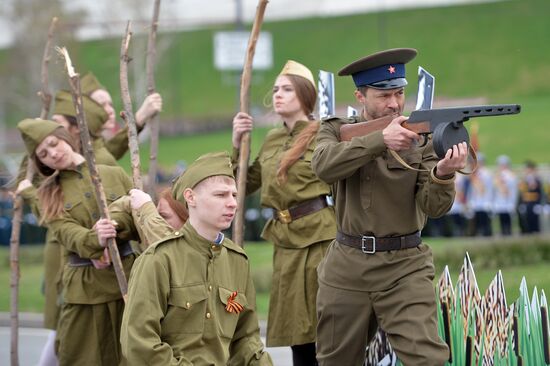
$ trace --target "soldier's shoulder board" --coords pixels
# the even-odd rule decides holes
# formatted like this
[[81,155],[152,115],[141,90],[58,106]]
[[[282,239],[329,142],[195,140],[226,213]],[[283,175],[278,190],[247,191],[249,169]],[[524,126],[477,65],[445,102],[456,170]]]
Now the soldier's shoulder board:
[[177,241],[177,239],[181,237],[183,238],[183,234],[180,232],[176,231],[176,232],[169,234],[161,239],[155,242],[150,244],[147,248],[142,254],[142,255],[149,254],[154,254],[157,249],[162,246],[168,245],[173,242]]
[[342,117],[331,115],[324,117],[321,120],[321,122],[330,122],[349,123],[355,123],[357,122],[357,118],[354,118],[357,116],[346,117]]
[[246,253],[242,247],[241,249],[241,247],[230,240],[226,238],[225,238],[222,245],[223,245],[229,250],[238,253],[242,255],[246,258],[248,259],[248,257]]

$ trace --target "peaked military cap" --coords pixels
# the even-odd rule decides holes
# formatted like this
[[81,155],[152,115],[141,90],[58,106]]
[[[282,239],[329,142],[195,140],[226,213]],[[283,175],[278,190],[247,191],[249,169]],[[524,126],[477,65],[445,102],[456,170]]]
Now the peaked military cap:
[[216,152],[214,153],[209,153],[201,156],[190,165],[185,171],[185,172],[176,179],[172,187],[172,197],[181,202],[185,202],[183,195],[184,190],[187,188],[194,188],[199,183],[205,179],[212,176],[227,176],[234,179],[233,168],[230,157],[227,152]]
[[417,53],[416,49],[408,48],[396,48],[375,53],[360,59],[352,63],[341,69],[338,73],[339,76],[351,75],[357,87],[367,86],[378,89],[391,89],[407,86],[407,81],[405,77],[405,64],[413,59]]
[[[86,122],[87,123],[90,134],[96,137],[100,135],[103,125],[107,121],[108,116],[103,107],[87,96],[83,94],[82,98]],[[69,116],[76,117],[76,109],[73,102],[72,96],[68,91],[62,90],[55,94],[55,105],[52,114],[59,114]]]
[[312,72],[307,67],[302,64],[292,60],[288,60],[281,71],[279,75],[295,75],[300,76],[306,79],[316,88],[315,81]]
[[36,119],[26,119],[19,122],[17,126],[20,132],[29,156],[34,155],[36,149],[41,142],[58,128],[64,128],[61,125],[53,121],[48,120]]
[[81,89],[81,93],[88,96],[96,90],[100,89],[104,89],[106,88],[102,85],[100,83],[93,73],[89,72],[81,78],[80,83]]

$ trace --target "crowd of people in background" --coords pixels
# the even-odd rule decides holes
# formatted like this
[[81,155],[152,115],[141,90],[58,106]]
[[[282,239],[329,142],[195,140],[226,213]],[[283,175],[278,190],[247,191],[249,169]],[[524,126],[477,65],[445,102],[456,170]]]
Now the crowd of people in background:
[[430,219],[422,235],[435,237],[440,236],[507,236],[519,234],[536,234],[543,231],[546,219],[550,214],[550,203],[548,199],[550,192],[550,182],[544,180],[537,167],[535,162],[528,160],[523,165],[522,171],[517,173],[512,169],[510,157],[504,155],[498,156],[495,169],[489,169],[486,165],[484,155],[480,153],[478,157],[478,168],[470,175],[458,175],[455,182],[456,194],[454,203],[447,215],[436,219]]

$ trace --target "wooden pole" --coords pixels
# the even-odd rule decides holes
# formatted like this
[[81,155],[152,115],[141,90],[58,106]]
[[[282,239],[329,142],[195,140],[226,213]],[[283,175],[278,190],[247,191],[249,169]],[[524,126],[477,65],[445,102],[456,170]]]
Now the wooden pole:
[[121,112],[121,116],[127,124],[128,128],[129,148],[131,156],[131,164],[134,187],[143,191],[143,186],[141,174],[139,147],[135,118],[133,113],[131,100],[128,83],[128,64],[130,60],[128,53],[128,48],[132,33],[130,29],[131,24],[128,20],[125,36],[122,41],[120,56],[120,83],[121,95],[123,102],[124,111]]
[[[155,77],[154,72],[156,57],[156,38],[160,6],[160,0],[155,0],[152,21],[148,40],[146,66],[147,84],[147,95],[155,94]],[[149,123],[151,136],[150,139],[150,157],[148,175],[148,192],[154,201],[155,200],[156,194],[155,190],[156,186],[157,168],[158,163],[157,160],[159,136],[159,122],[158,115],[155,114]]]
[[[10,317],[11,329],[11,344],[10,349],[11,361],[11,365],[15,366],[19,365],[18,349],[18,336],[19,320],[18,316],[20,267],[19,266],[19,252],[20,236],[24,202],[20,195],[16,194],[14,200],[12,226],[12,230],[10,240],[10,257],[11,279],[10,285],[11,291]],[[42,102],[42,107],[40,115],[41,120],[47,118],[52,98],[48,86],[48,65],[50,58],[50,52],[53,35],[57,21],[55,16],[51,21],[43,54],[41,66],[41,76],[42,90],[37,92]],[[26,180],[32,181],[35,173],[35,168],[32,160],[27,158],[27,168],[25,176]]]
[[[110,219],[106,198],[97,167],[95,161],[94,153],[85,117],[80,86],[80,78],[79,74],[75,72],[68,52],[65,48],[58,49],[58,51],[65,59],[71,92],[76,110],[76,115],[79,126],[82,150],[85,156],[93,185],[95,189],[95,196],[102,218]],[[111,238],[107,242],[111,258],[119,286],[122,295],[125,303],[127,298],[127,281],[118,249],[115,238]]]
[[57,17],[53,17],[51,21],[50,26],[48,31],[47,42],[44,51],[42,62],[41,74],[42,90],[38,92],[39,97],[41,98],[43,107],[42,108],[40,116],[41,119],[46,119],[48,116],[52,97],[50,92],[48,88],[48,66],[50,58],[50,52],[53,35],[58,19]]
[[[242,136],[239,149],[239,161],[237,179],[237,210],[233,228],[233,235],[232,240],[240,246],[244,246],[244,205],[246,193],[246,182],[248,166],[250,154],[250,133],[244,133]],[[256,44],[258,39],[265,11],[268,1],[266,0],[259,0],[253,25],[249,40],[241,79],[240,96],[240,112],[248,113],[249,109],[249,90],[252,71],[252,64],[254,56]]]

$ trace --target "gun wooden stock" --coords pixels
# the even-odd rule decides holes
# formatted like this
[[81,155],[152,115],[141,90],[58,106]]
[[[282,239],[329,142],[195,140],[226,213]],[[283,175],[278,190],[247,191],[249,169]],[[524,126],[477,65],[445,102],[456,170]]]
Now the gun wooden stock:
[[[382,130],[386,128],[397,115],[389,115],[374,120],[349,124],[342,125],[340,129],[340,141],[349,141],[354,137],[367,135],[375,131]],[[419,134],[424,133],[430,133],[430,122],[422,122],[408,123],[406,121],[402,123],[403,127]]]

